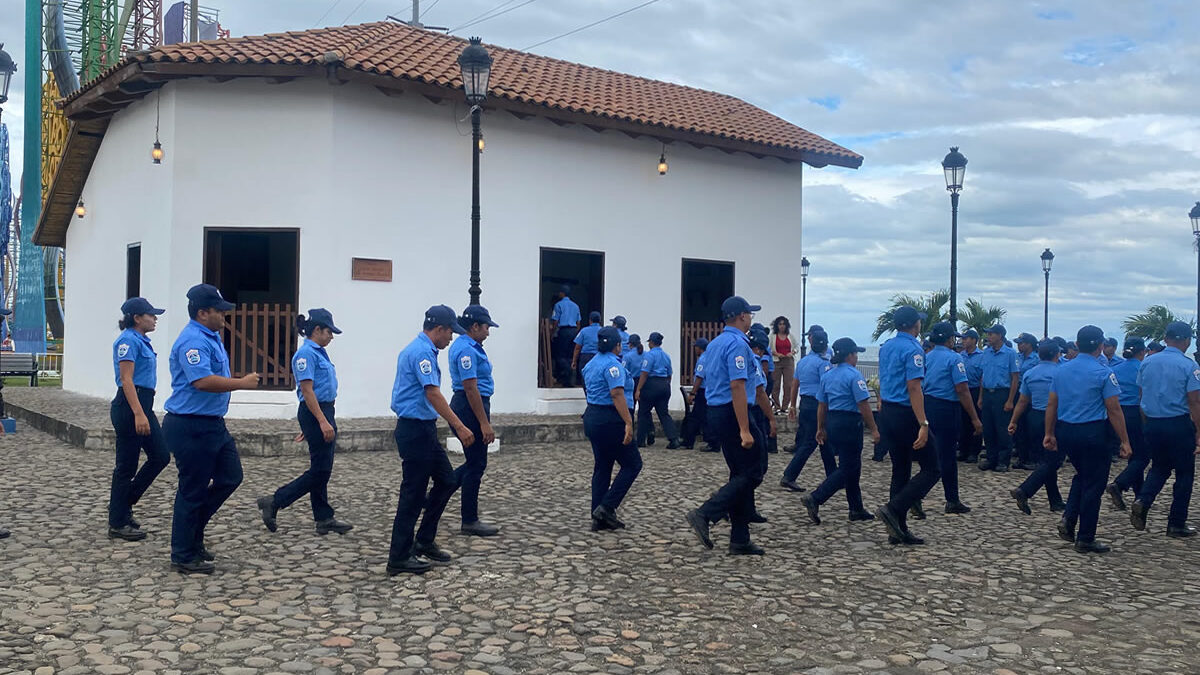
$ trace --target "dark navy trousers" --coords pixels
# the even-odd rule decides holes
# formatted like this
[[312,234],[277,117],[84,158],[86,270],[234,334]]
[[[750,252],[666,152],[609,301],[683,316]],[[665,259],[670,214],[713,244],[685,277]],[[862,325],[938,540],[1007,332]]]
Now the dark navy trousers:
[[[923,448],[914,451],[913,446],[919,434],[920,426],[912,409],[904,405],[884,401],[881,406],[880,433],[886,438],[892,465],[889,508],[897,518],[903,530],[907,530],[907,512],[914,504],[924,498],[940,478],[939,461],[932,436]],[[912,465],[914,460],[919,464],[918,475],[912,476]]]
[[[168,464],[170,457],[159,422],[153,410],[155,391],[136,386],[137,397],[148,420],[151,432],[147,437],[136,434],[133,412],[122,390],[118,391],[110,407],[110,417],[116,436],[115,464],[110,491],[108,523],[110,528],[120,528],[130,524],[132,505],[137,503],[155,479]],[[140,454],[145,451],[147,461],[138,469]]]
[[243,472],[235,441],[228,432],[223,418],[214,416],[182,415],[167,413],[163,425],[164,438],[174,456],[179,477],[173,515],[171,545],[171,561],[178,563],[188,563],[196,560],[204,543],[204,529],[214,514],[242,482]]
[[[594,459],[591,487],[591,512],[601,505],[617,510],[642,469],[642,459],[635,442],[624,444],[624,423],[614,406],[588,404],[583,417],[585,434],[591,443]],[[614,465],[620,465],[615,479],[612,474]]]
[[1027,423],[1027,439],[1032,450],[1042,448],[1041,452],[1032,452],[1031,456],[1039,462],[1019,488],[1028,499],[1036,494],[1039,489],[1045,489],[1048,502],[1052,505],[1062,504],[1063,500],[1058,485],[1058,472],[1064,462],[1065,454],[1060,446],[1059,450],[1052,452],[1044,449],[1043,444],[1045,432],[1045,411],[1030,408],[1025,416]]
[[1121,406],[1131,447],[1132,454],[1125,469],[1114,479],[1114,483],[1122,490],[1133,490],[1135,494],[1139,492],[1144,484],[1145,472],[1151,461],[1151,454],[1145,438],[1142,416],[1140,406]]
[[793,481],[799,476],[811,455],[819,448],[820,454],[826,477],[830,476],[837,467],[834,450],[827,445],[819,446],[815,439],[817,424],[817,411],[819,404],[814,396],[801,396],[797,408],[797,428],[794,454],[783,474],[784,480]]
[[957,451],[961,430],[962,406],[958,400],[951,401],[926,395],[924,400],[926,413],[930,426],[930,440],[937,455],[938,465],[944,489],[945,500],[949,503],[958,503],[960,499],[958,485]]
[[984,389],[982,393],[981,421],[983,426],[983,438],[986,445],[987,463],[994,467],[1009,466],[1012,452],[1012,439],[1006,430],[1012,415],[1003,409],[1008,399],[1009,388],[1002,389]]
[[1063,518],[1070,525],[1078,524],[1075,541],[1087,543],[1094,541],[1102,498],[1107,482],[1111,463],[1106,430],[1109,425],[1106,419],[1092,422],[1075,424],[1059,421],[1056,426],[1056,435],[1059,451],[1067,456],[1075,467],[1076,473],[1072,480]]
[[[394,518],[388,562],[398,563],[411,556],[414,543],[414,529],[424,506],[424,515],[415,536],[415,540],[425,544],[433,543],[437,533],[438,523],[449,497],[456,487],[454,472],[445,450],[437,439],[436,420],[422,420],[402,417],[397,419],[394,437],[402,463],[402,476],[396,514]],[[429,488],[428,500],[426,493]]]
[[[472,446],[464,447],[465,462],[454,470],[455,480],[461,490],[461,523],[468,524],[478,521],[478,498],[482,479],[487,466],[487,456],[488,446],[482,439],[481,421],[477,419],[464,391],[457,391],[453,394],[450,404],[451,409],[476,437]],[[485,414],[490,422],[490,396],[481,396]]]
[[[982,448],[983,436],[975,434],[967,410],[961,410],[959,450],[958,457],[967,461],[977,461]],[[969,393],[972,403],[976,408],[977,415],[981,414],[977,404],[980,393],[980,388],[970,388]]]
[[[695,397],[690,412],[683,421],[681,433],[681,444],[686,447],[694,446],[698,434],[704,431],[707,427],[707,403],[704,388],[694,389]],[[706,444],[712,445],[706,438]]]
[[1193,489],[1195,469],[1195,429],[1188,415],[1168,418],[1147,418],[1145,428],[1145,439],[1151,450],[1152,463],[1144,484],[1138,494],[1138,499],[1148,510],[1164,485],[1171,473],[1175,473],[1172,503],[1168,518],[1168,527],[1183,527],[1187,524],[1189,505]]
[[639,398],[637,411],[638,415],[636,427],[637,444],[642,445],[646,443],[648,435],[653,433],[653,424],[652,413],[656,413],[665,435],[670,442],[678,442],[679,436],[674,421],[670,415],[668,407],[671,394],[671,379],[667,377],[648,377],[642,388]]
[[827,446],[837,455],[837,467],[811,494],[812,499],[819,505],[826,503],[838,490],[844,489],[850,513],[864,510],[860,485],[862,461],[861,457],[864,445],[863,420],[859,412],[828,410],[826,417]]
[[756,441],[751,449],[742,448],[739,429],[732,404],[709,406],[709,427],[716,436],[714,440],[720,447],[729,470],[729,480],[697,510],[711,522],[717,522],[728,516],[731,523],[730,543],[739,544],[749,542],[749,519],[753,512],[754,492],[762,480],[762,473],[764,440],[755,424],[748,425]]
[[[320,521],[332,519],[335,511],[329,503],[327,490],[333,466],[336,440],[327,442],[322,435],[319,422],[302,400],[298,408],[297,419],[309,448],[310,466],[306,472],[291,482],[279,488],[274,494],[273,501],[276,508],[285,509],[305,495],[309,495],[314,519]],[[328,422],[337,430],[335,415],[335,407],[333,402],[324,402],[319,405]]]

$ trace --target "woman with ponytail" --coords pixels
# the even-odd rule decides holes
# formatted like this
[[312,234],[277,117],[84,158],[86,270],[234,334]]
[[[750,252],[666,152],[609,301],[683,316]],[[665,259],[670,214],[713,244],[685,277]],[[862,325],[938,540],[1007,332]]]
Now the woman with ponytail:
[[297,415],[303,438],[309,445],[310,467],[306,472],[271,495],[259,497],[256,502],[264,524],[271,533],[277,530],[277,512],[289,506],[306,494],[310,496],[316,532],[320,535],[348,533],[354,526],[334,519],[334,510],[328,501],[327,488],[332,472],[336,434],[335,407],[338,385],[335,369],[326,351],[334,335],[343,332],[334,325],[332,314],[326,309],[318,308],[309,310],[308,318],[300,314],[295,323],[298,331],[305,339],[292,359],[292,372],[297,384],[297,394],[300,401]]
[[1151,450],[1147,447],[1144,436],[1141,403],[1142,393],[1138,375],[1147,352],[1145,341],[1140,337],[1126,336],[1121,361],[1111,368],[1120,386],[1119,402],[1123,413],[1132,453],[1126,467],[1106,489],[1113,506],[1123,512],[1127,507],[1124,498],[1124,491],[1131,490],[1136,494],[1140,492],[1151,457]]

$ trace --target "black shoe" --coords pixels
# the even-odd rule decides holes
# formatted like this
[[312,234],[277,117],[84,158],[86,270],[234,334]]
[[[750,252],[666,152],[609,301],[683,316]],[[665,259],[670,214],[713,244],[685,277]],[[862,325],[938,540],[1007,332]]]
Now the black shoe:
[[128,520],[129,526],[136,529],[140,529],[140,523],[136,520],[131,515]]
[[739,544],[729,543],[728,555],[756,555],[760,556],[765,555],[765,550],[760,546],[751,542]]
[[887,455],[885,454],[876,454],[878,453],[872,455],[872,461],[877,462],[883,462]]
[[591,522],[590,529],[591,532],[596,532],[613,529],[600,520],[596,518],[591,518]]
[[354,529],[352,524],[339,521],[334,518],[331,518],[326,520],[315,522],[315,530],[318,535],[326,535],[330,533],[345,534]]
[[749,523],[759,524],[763,524],[768,523],[768,518],[755,510],[751,515],[749,519]]
[[1006,465],[999,465],[992,470],[997,473],[1005,473],[1009,472],[1010,468]]
[[679,448],[690,450],[694,449],[694,444],[680,444]]
[[944,512],[947,514],[965,514],[971,511],[972,508],[960,502],[948,502],[945,507]]
[[1148,510],[1140,501],[1135,501],[1130,508],[1130,515],[1131,523],[1135,530],[1144,531],[1146,528],[1146,518]]
[[1032,469],[1028,466],[1022,461],[1018,460],[1017,462],[1013,464],[1011,468],[1014,470],[1023,470],[1027,471]]
[[1112,483],[1107,486],[1106,491],[1114,508],[1121,511],[1126,511],[1128,508],[1123,496],[1123,492],[1119,486],[1115,483]]
[[875,516],[868,511],[864,510],[850,511],[848,518],[849,521],[871,521],[875,520]]
[[442,549],[434,542],[425,543],[419,542],[415,542],[413,548],[413,556],[419,556],[425,558],[431,563],[437,565],[444,565],[449,563],[452,559],[452,555]]
[[710,535],[709,523],[706,517],[699,513],[698,510],[691,510],[686,515],[686,520],[693,532],[704,546],[709,549],[713,549],[714,545]]
[[702,452],[715,453],[720,452],[719,448],[710,445],[701,449]]
[[977,456],[973,456],[967,457],[964,461],[967,463],[973,464],[977,464],[980,458],[976,455]]
[[11,536],[11,532],[8,530],[0,527],[0,539],[5,539]]
[[923,545],[926,543],[924,539],[915,535],[908,531],[902,533],[900,543],[909,546]]
[[386,568],[388,576],[395,576],[402,573],[419,574],[423,574],[431,569],[432,565],[429,561],[413,556],[411,556],[403,560],[395,563],[389,561]]
[[140,541],[147,537],[146,533],[142,531],[127,525],[119,528],[108,527],[108,537],[114,539],[121,539],[127,541]]
[[1174,538],[1189,538],[1197,535],[1197,529],[1185,525],[1183,526],[1168,526],[1167,531],[1167,536]]
[[920,501],[917,501],[910,507],[909,512],[914,519],[921,520],[925,520],[927,516]]
[[1028,502],[1028,498],[1021,489],[1017,488],[1010,491],[1010,495],[1016,500],[1018,508],[1026,515],[1032,515],[1032,512]]
[[981,461],[978,465],[978,469],[985,472],[993,469],[995,467],[990,463],[985,461]]
[[788,490],[795,492],[804,492],[805,490],[794,481],[796,480],[788,480],[785,478],[781,478],[779,482],[780,486]]
[[902,542],[904,533],[897,517],[886,504],[877,509],[875,513],[876,517],[881,520],[887,529],[890,535]]
[[210,562],[198,559],[185,563],[181,563],[171,562],[172,569],[182,574],[190,575],[191,574],[200,574],[211,575],[215,570],[214,565]]
[[677,440],[671,440],[665,448],[669,450],[678,449],[681,447]]
[[591,513],[593,519],[599,520],[603,523],[610,529],[621,529],[625,528],[625,524],[618,518],[616,512],[612,509],[602,504]]
[[1065,519],[1061,519],[1057,525],[1057,532],[1059,537],[1065,541],[1075,543],[1075,528],[1073,524],[1068,524]]
[[806,495],[801,498],[801,502],[807,512],[807,515],[814,524],[819,525],[821,522],[819,515],[819,506],[815,501],[811,495]]
[[1066,508],[1065,503],[1061,502],[1054,502],[1049,505],[1049,510],[1053,513],[1061,513],[1065,512]]
[[277,522],[276,518],[278,510],[275,506],[272,496],[263,496],[256,499],[256,505],[260,512],[261,518],[263,523],[270,532],[277,532]]
[[649,446],[653,446],[655,443],[656,438],[652,435],[648,436],[648,437],[646,441],[646,445]]
[[1106,553],[1110,551],[1111,547],[1104,543],[1096,541],[1086,542],[1076,541],[1074,545],[1075,551],[1081,553]]
[[471,523],[463,523],[460,529],[460,533],[464,535],[474,536],[489,537],[498,535],[500,531],[499,527],[484,523],[478,520]]

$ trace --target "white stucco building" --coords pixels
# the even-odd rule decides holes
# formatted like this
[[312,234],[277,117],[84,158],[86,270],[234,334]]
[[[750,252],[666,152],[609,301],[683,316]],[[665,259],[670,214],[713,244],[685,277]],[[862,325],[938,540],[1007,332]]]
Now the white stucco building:
[[[339,417],[386,415],[397,352],[419,331],[424,308],[441,302],[460,310],[467,302],[470,247],[471,129],[455,60],[465,41],[396,24],[375,24],[167,46],[130,56],[65,103],[73,131],[34,240],[67,247],[64,389],[100,396],[113,395],[110,344],[126,293],[140,294],[168,310],[153,337],[159,356],[159,406],[169,392],[167,353],[187,319],[185,291],[202,280],[215,284],[246,310],[227,338],[235,370],[264,372],[276,390],[234,393],[233,416],[292,416],[296,407],[286,367],[292,313],[327,306],[345,332],[329,348],[340,378]],[[732,97],[488,46],[495,60],[483,122],[486,145],[482,159],[482,301],[501,325],[486,344],[498,377],[494,412],[546,411],[558,393],[539,388],[539,317],[547,317],[554,290],[568,282],[582,310],[625,315],[633,332],[661,331],[680,374],[683,323],[716,320],[715,306],[732,290],[763,306],[761,322],[786,313],[799,323],[799,279],[782,273],[800,261],[803,165],[858,167],[860,156]],[[159,166],[149,159],[156,127],[166,157]],[[660,177],[656,165],[664,151],[670,170]],[[87,205],[84,218],[73,215],[80,198]]]

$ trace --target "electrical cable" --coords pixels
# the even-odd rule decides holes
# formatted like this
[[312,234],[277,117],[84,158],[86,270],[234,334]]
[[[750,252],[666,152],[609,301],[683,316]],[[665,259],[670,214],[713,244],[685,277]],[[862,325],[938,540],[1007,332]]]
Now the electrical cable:
[[660,0],[649,0],[639,5],[586,25],[531,45],[520,50],[521,51],[527,51],[534,48],[577,33],[592,27],[620,17],[642,8],[658,2]]
[[504,10],[474,21],[459,26],[448,32],[452,33],[465,28],[477,25],[530,4],[537,0],[526,0],[519,4]]
[[345,25],[354,14],[365,4],[366,0],[361,0],[350,13],[341,21],[341,25]]
[[478,14],[464,22],[464,25],[469,24],[480,18],[514,3],[518,0],[505,0],[505,1],[480,14]]
[[341,4],[342,0],[336,0],[321,16],[312,26],[314,28],[318,27],[337,6]]
[[440,2],[440,0],[434,0],[427,8],[420,12],[419,19],[424,17],[430,10]]

